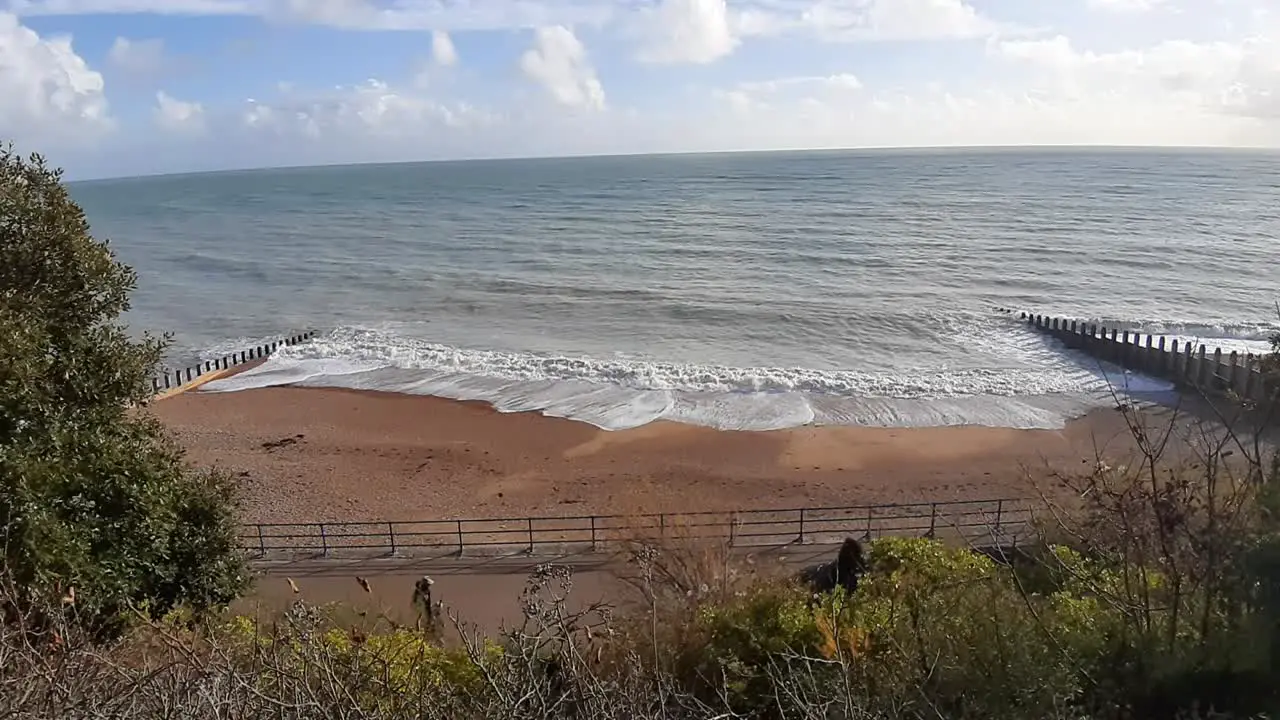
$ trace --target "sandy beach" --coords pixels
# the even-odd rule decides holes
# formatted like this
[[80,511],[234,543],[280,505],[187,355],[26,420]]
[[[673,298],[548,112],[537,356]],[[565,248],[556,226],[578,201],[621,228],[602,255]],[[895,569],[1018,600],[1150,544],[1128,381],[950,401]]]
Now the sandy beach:
[[1050,468],[1069,473],[1087,470],[1100,447],[1113,458],[1130,449],[1121,412],[1102,409],[1054,431],[971,427],[920,428],[810,427],[768,432],[731,432],[664,422],[609,433],[583,423],[527,413],[502,414],[485,405],[421,396],[311,388],[277,387],[229,393],[189,392],[153,403],[152,411],[174,430],[196,464],[219,467],[237,476],[246,522],[358,521],[775,508],[1034,496],[1028,474],[1045,479]]

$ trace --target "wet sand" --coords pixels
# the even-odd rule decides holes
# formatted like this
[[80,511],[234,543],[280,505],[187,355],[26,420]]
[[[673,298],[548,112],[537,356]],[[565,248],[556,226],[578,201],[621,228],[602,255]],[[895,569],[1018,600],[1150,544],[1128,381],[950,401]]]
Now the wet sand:
[[1101,409],[1056,431],[975,427],[917,428],[812,427],[766,432],[731,432],[666,422],[610,433],[582,423],[530,413],[502,414],[485,405],[429,397],[333,389],[277,387],[230,393],[190,392],[156,402],[150,409],[176,433],[194,463],[222,468],[236,476],[241,493],[243,519],[248,522],[380,521],[539,515],[568,515],[781,508],[1036,496],[1028,475],[1044,480],[1051,469],[1071,473],[1089,470],[1100,446],[1107,457],[1124,456],[1132,448],[1120,411]]

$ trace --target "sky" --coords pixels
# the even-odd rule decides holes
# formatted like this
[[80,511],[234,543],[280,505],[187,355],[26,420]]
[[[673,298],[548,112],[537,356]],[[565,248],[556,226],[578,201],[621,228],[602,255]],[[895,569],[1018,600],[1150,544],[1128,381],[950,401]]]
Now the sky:
[[74,179],[254,167],[523,156],[858,147],[1040,145],[1280,147],[1280,0],[0,0],[0,136],[22,152],[39,151]]

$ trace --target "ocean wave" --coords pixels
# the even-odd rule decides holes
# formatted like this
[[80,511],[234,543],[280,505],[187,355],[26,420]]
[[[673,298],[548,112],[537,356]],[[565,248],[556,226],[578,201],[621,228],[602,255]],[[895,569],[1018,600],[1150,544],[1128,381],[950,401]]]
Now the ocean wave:
[[932,398],[978,395],[1018,396],[1075,391],[1100,382],[1096,372],[1064,358],[1044,357],[1051,363],[1001,368],[904,368],[900,371],[822,370],[799,367],[739,367],[709,364],[669,362],[633,357],[602,358],[461,348],[370,328],[340,328],[311,342],[284,350],[280,358],[298,362],[344,360],[372,368],[399,368],[461,373],[523,381],[579,381],[610,384],[639,389],[714,392],[795,392],[901,398]]
[[[611,431],[667,420],[731,430],[769,430],[810,425],[922,426],[935,425],[982,425],[1029,428],[1056,428],[1089,407],[1105,404],[1110,398],[1109,385],[1133,397],[1170,390],[1169,384],[1116,370],[1091,370],[1058,351],[1059,361],[1035,367],[910,370],[888,373],[772,367],[737,367],[628,358],[603,359],[459,348],[369,328],[342,328],[302,345],[285,348],[260,367],[205,385],[205,392],[225,392],[280,385],[347,388],[485,401],[502,412],[534,412],[586,422]],[[1036,340],[1015,335],[1031,358]]]

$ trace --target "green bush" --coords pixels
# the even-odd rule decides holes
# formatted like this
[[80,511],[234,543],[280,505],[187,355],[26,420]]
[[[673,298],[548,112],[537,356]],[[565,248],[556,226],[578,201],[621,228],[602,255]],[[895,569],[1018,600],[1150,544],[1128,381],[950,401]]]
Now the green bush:
[[930,540],[885,538],[870,545],[870,570],[845,608],[843,623],[866,630],[869,647],[854,668],[869,700],[883,710],[908,709],[924,714],[932,707],[949,717],[1049,718],[1053,711],[1073,704],[1083,692],[1071,656],[1063,646],[1089,647],[1090,622],[1081,620],[1092,608],[1049,598],[1028,596],[1019,590],[1012,569],[982,554]]
[[162,356],[164,341],[147,335],[134,340],[120,322],[135,284],[134,272],[116,260],[106,244],[91,237],[86,219],[61,182],[61,172],[49,169],[38,155],[28,159],[0,147],[0,519],[3,523],[4,571],[22,593],[22,604],[54,601],[65,595],[77,618],[105,633],[116,632],[133,606],[159,615],[185,603],[201,609],[231,600],[246,586],[246,572],[235,544],[235,520],[226,477],[192,471],[159,423],[140,409],[152,394],[150,380]]
[[686,682],[702,697],[713,697],[718,693],[726,693],[732,707],[747,711],[771,704],[776,676],[785,669],[789,657],[815,657],[823,642],[823,637],[806,593],[795,587],[763,583],[722,604],[699,608],[694,631],[703,644],[685,670]]

